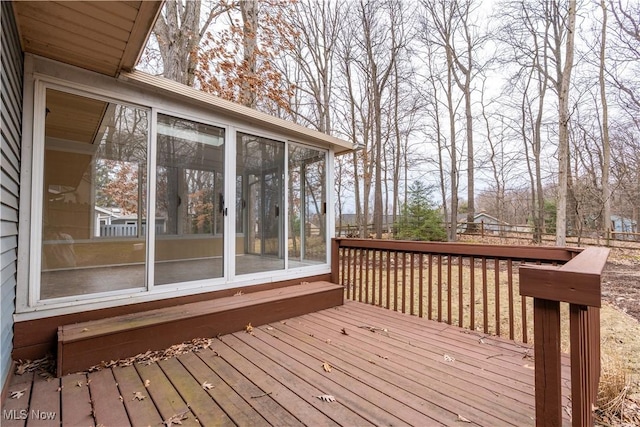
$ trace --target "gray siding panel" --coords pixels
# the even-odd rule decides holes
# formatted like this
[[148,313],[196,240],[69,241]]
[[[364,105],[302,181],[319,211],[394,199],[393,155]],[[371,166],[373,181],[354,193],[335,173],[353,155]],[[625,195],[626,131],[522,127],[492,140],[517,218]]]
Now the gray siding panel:
[[13,315],[15,308],[18,233],[20,156],[21,138],[23,71],[23,54],[21,50],[11,2],[1,0],[0,19],[1,25],[0,107],[0,144],[1,149],[0,180],[0,231],[1,235],[0,266],[1,270],[0,297],[0,384],[3,384],[8,375],[11,362],[13,335]]

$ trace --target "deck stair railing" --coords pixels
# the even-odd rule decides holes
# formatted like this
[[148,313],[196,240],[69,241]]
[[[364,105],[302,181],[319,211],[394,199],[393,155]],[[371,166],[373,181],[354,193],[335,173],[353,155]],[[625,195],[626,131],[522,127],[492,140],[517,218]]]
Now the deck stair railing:
[[377,306],[527,343],[533,335],[536,376],[536,425],[561,425],[560,367],[561,347],[560,324],[561,302],[567,303],[571,326],[566,348],[571,348],[572,415],[573,425],[591,425],[591,406],[595,401],[600,370],[599,345],[600,276],[608,253],[607,249],[596,248],[590,249],[518,246],[478,245],[463,243],[441,243],[387,240],[335,238],[332,244],[332,281],[345,286],[345,298]]

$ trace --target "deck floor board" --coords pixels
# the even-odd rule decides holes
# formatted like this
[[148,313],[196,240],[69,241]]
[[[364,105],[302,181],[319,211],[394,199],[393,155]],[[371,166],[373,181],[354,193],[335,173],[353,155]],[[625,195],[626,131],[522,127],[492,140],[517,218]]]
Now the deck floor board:
[[[112,368],[89,374],[79,373],[48,381],[30,374],[15,377],[9,391],[25,389],[25,397],[5,401],[2,409],[25,409],[59,413],[55,420],[3,420],[2,425],[36,426],[85,425],[159,425],[176,415],[183,414],[182,426],[209,425],[308,426],[425,425],[531,426],[535,424],[533,353],[531,345],[525,345],[357,302],[346,301],[345,305],[257,327],[251,333],[241,332],[221,336],[207,349],[148,364]],[[326,402],[317,397],[324,394],[335,396],[336,402]],[[568,403],[568,381],[563,389],[563,405]],[[568,372],[568,358],[563,356],[563,376]],[[141,400],[133,398],[138,391],[145,397]],[[565,410],[563,424],[570,424]],[[325,362],[332,368],[328,373],[323,366]],[[205,382],[214,388],[202,387]]]

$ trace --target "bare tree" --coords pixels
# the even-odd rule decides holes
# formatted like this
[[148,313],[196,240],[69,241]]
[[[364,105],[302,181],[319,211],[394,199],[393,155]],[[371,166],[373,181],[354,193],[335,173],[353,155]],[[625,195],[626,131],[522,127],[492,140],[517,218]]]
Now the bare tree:
[[559,106],[558,104],[559,116],[559,137],[558,160],[559,164],[558,179],[558,196],[556,224],[556,246],[566,246],[567,222],[567,190],[569,183],[569,137],[568,133],[569,123],[569,91],[571,83],[571,75],[573,66],[574,46],[574,38],[576,18],[576,2],[573,0],[569,0],[567,17],[568,21],[565,48],[564,67],[562,68],[561,77],[558,94]]
[[[195,79],[195,74],[198,64],[198,49],[210,25],[215,18],[235,7],[235,0],[210,2],[208,11],[203,18],[201,1],[191,1],[167,0],[160,15],[159,15],[152,33],[156,41],[163,67],[162,76],[187,85],[193,86]],[[149,51],[153,45],[149,45],[146,49],[146,55],[150,55]]]

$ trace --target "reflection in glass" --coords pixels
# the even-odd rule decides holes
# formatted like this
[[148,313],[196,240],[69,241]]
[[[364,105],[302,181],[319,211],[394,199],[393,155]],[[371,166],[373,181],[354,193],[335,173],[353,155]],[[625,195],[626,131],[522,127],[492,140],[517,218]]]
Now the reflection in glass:
[[236,181],[236,205],[238,209],[237,215],[242,221],[242,227],[235,228],[243,230],[241,246],[244,250],[236,260],[236,274],[241,274],[284,269],[284,251],[283,242],[284,216],[283,203],[284,143],[250,135],[237,133],[237,157],[236,164],[238,177]]
[[156,232],[154,281],[156,285],[213,278],[223,276],[223,261],[224,187],[224,130],[208,125],[159,114],[158,119],[156,183]]
[[148,130],[148,112],[141,109],[47,89],[46,94],[45,145],[43,194],[41,280],[40,298],[44,299],[134,288],[145,287],[146,173]]
[[326,157],[325,152],[306,147],[290,144],[289,149],[288,171],[289,175],[289,200],[288,231],[289,267],[291,268],[312,263],[326,263]]

